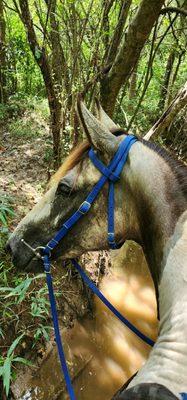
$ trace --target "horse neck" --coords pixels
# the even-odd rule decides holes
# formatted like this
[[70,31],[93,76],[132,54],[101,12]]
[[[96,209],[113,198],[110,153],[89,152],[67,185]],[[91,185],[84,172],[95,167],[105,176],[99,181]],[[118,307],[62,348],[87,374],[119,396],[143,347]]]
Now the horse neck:
[[166,263],[162,275],[159,287],[160,301],[160,320],[159,335],[157,341],[150,354],[148,360],[130,384],[131,387],[143,382],[156,383],[163,385],[173,393],[177,398],[181,398],[178,393],[187,393],[187,343],[186,339],[187,335],[187,267],[187,212],[184,212],[178,222],[168,247],[168,253],[166,250]]
[[[159,284],[165,264],[164,254],[169,245],[169,241],[173,234],[177,223],[180,217],[186,208],[186,201],[179,183],[174,173],[167,162],[157,153],[139,141],[131,149],[129,157],[129,163],[125,171],[126,175],[125,177],[128,188],[132,194],[126,203],[132,202],[133,206],[126,204],[126,214],[131,226],[136,222],[137,229],[135,238],[142,246],[147,259],[149,268],[152,275],[157,293]],[[133,221],[129,221],[133,217]]]
[[169,165],[157,154],[144,146],[140,143],[135,146],[130,155],[130,164],[127,174],[127,178],[135,197],[135,212],[137,216],[139,224],[139,236],[147,258],[149,267],[154,280],[157,292],[159,296],[160,322],[159,336],[147,362],[130,385],[130,387],[142,382],[156,382],[164,385],[174,393],[178,398],[178,392],[187,391],[186,375],[187,377],[187,321],[186,317],[187,311],[187,255],[186,251],[187,245],[187,222],[186,201],[179,184],[174,174],[170,169]]

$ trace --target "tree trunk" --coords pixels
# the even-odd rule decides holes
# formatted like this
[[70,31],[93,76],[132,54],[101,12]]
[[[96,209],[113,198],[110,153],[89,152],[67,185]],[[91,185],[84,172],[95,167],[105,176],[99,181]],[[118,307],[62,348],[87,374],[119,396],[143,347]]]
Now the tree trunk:
[[5,41],[6,25],[5,21],[4,14],[3,0],[0,0],[0,103],[5,103],[7,99],[6,80],[6,46]]
[[[59,166],[61,157],[61,151],[60,146],[61,139],[60,137],[62,120],[61,122],[62,110],[61,92],[62,84],[62,78],[58,71],[60,53],[56,36],[57,32],[53,31],[51,36],[52,48],[52,60],[52,67],[50,64],[50,60],[44,45],[41,48],[37,40],[33,22],[30,11],[29,6],[28,0],[19,0],[19,2],[21,13],[21,19],[25,26],[27,34],[29,44],[34,57],[36,61],[40,68],[44,81],[46,89],[48,100],[50,112],[51,122],[51,128],[53,139],[54,165],[55,169]],[[52,19],[51,24],[55,23],[54,18]],[[55,26],[56,29],[58,28],[56,24]],[[54,28],[52,25],[52,29]]]
[[162,7],[165,1],[163,0],[142,0],[142,1],[134,18],[130,24],[126,35],[123,36],[122,42],[114,62],[109,71],[101,80],[101,97],[102,105],[109,115],[112,115],[114,108],[117,96],[121,87],[127,82],[138,61],[142,49],[151,32],[153,25],[157,20]]
[[136,66],[132,74],[130,79],[129,92],[129,97],[128,108],[129,112],[132,112],[133,110],[133,100],[135,99],[136,95],[137,87],[136,89],[137,83],[137,72],[138,64],[136,64]]
[[159,111],[161,110],[163,112],[168,94],[169,89],[170,79],[174,63],[175,59],[175,52],[176,51],[172,50],[169,55],[168,58],[165,73],[161,90],[159,103],[158,104],[158,112],[160,115]]
[[155,124],[148,132],[144,137],[145,140],[149,140],[152,136],[156,137],[160,134],[164,132],[165,129],[169,127],[175,117],[179,112],[179,111],[187,105],[187,81],[184,86],[182,88],[178,93],[171,104],[170,105]]
[[120,10],[118,22],[116,27],[110,44],[108,53],[107,57],[106,62],[107,65],[113,62],[116,56],[116,54],[123,32],[123,30],[127,20],[129,10],[132,3],[132,0],[125,0],[127,1],[122,0],[122,2]]

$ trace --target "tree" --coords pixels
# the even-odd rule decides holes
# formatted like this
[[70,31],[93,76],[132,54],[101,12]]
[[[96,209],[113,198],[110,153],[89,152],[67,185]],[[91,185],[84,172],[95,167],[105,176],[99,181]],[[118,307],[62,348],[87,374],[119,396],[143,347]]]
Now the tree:
[[[59,37],[59,27],[55,18],[56,4],[56,0],[50,1],[46,0],[47,11],[45,23],[43,21],[39,9],[37,9],[39,19],[43,28],[43,40],[41,44],[37,37],[29,6],[28,0],[19,0],[19,5],[14,1],[15,6],[26,29],[29,44],[35,60],[41,71],[45,84],[49,106],[51,119],[51,127],[53,138],[54,165],[57,167],[59,165],[61,156],[60,151],[60,137],[62,122],[62,83],[63,77],[66,77],[66,69],[65,60]],[[46,43],[46,39],[50,40],[52,56],[52,62],[50,62],[50,58],[47,50]],[[49,36],[47,30],[48,18],[50,21],[50,34]]]
[[165,0],[142,0],[135,16],[130,24],[126,35],[124,35],[115,58],[107,73],[103,77],[101,81],[101,93],[102,105],[110,116],[113,112],[117,96],[122,86],[125,85],[137,63],[144,45],[150,34],[153,27],[159,16],[160,12]]
[[6,38],[5,40],[6,26],[4,13],[4,9],[3,0],[0,0],[0,103],[5,103],[7,99],[6,82]]

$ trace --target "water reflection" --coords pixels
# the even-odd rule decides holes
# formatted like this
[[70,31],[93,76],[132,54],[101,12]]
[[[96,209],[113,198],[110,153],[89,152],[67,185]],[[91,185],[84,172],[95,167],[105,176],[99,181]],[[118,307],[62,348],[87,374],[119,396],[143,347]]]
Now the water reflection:
[[[102,400],[109,400],[124,382],[138,370],[145,361],[150,351],[150,347],[142,342],[118,320],[114,316],[98,299],[95,299],[96,309],[96,317],[94,323],[86,322],[82,328],[75,326],[71,334],[74,339],[71,344],[75,355],[89,353],[93,357],[75,380],[74,385],[78,400],[92,400],[94,394],[94,400],[100,400],[102,395]],[[113,263],[112,274],[103,279],[100,288],[105,295],[114,305],[118,310],[140,329],[145,334],[155,340],[157,332],[156,307],[153,285],[141,249],[136,247],[136,251],[134,254],[134,245],[132,244],[128,249],[123,249],[113,257]],[[124,251],[126,260],[124,270]],[[61,396],[60,400],[65,399]]]
[[[66,351],[69,367],[72,373],[74,386],[77,400],[110,400],[114,394],[124,382],[138,370],[145,361],[151,348],[145,344],[132,333],[106,309],[99,299],[95,299],[95,307],[96,311],[94,320],[87,319],[81,324],[77,322],[72,330],[62,332],[66,345]],[[144,257],[140,248],[131,243],[128,247],[124,247],[119,251],[113,254],[111,274],[103,278],[100,287],[102,291],[121,313],[133,323],[145,334],[155,340],[157,332],[156,305],[153,286]],[[59,365],[57,359],[56,348],[52,350],[35,377],[30,380],[31,391],[27,390],[28,397],[21,397],[20,400],[44,400],[53,399],[64,400],[68,399],[64,386]]]

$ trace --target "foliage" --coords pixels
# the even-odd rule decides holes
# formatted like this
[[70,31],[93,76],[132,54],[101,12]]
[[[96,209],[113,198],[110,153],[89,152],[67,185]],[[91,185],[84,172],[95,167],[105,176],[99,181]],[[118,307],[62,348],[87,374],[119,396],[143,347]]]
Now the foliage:
[[[8,219],[8,217],[12,217],[14,216],[14,212],[12,208],[12,203],[13,201],[11,197],[7,195],[1,194],[0,195],[0,220],[2,224],[2,227],[5,228],[7,227]],[[1,230],[3,229],[1,228],[0,228]]]
[[[88,106],[92,101],[94,96],[99,94],[103,76],[103,70],[105,70],[113,41],[120,30],[118,24],[122,15],[123,1],[102,2],[101,0],[74,2],[67,0],[63,2],[59,0],[50,2],[51,8],[48,3],[42,1],[36,2],[25,2],[25,6],[20,0],[6,0],[4,5],[6,10],[7,27],[6,32],[8,45],[6,51],[7,63],[6,76],[8,93],[11,103],[12,94],[18,94],[21,102],[21,96],[25,97],[48,98],[53,135],[53,149],[60,146],[60,131],[63,124],[61,133],[63,156],[67,152],[72,142],[76,143],[81,137],[77,120],[74,117],[77,92],[84,92]],[[186,19],[183,15],[166,12],[159,17],[140,55],[135,73],[135,86],[132,94],[131,82],[133,70],[119,94],[117,103],[115,116],[122,126],[140,134],[148,130],[153,122],[155,121],[186,79],[187,68],[186,55]],[[117,43],[112,57],[117,58],[118,49],[130,26],[142,4],[140,0],[128,0],[129,8],[122,18],[122,34]],[[22,131],[27,138],[38,134],[37,126],[33,133],[29,128],[29,121],[25,119],[22,129],[19,121],[13,121],[10,130],[16,135],[20,136]],[[173,51],[174,56],[164,96],[162,96],[168,58]],[[28,41],[27,32],[31,28],[28,21],[24,14],[24,7],[30,14],[33,23],[34,35]],[[15,101],[8,110],[0,104],[0,122],[16,106]],[[186,0],[174,1],[167,1],[164,5],[187,7]],[[46,161],[51,159],[49,152],[46,156]]]
[[13,372],[13,367],[15,363],[20,363],[31,366],[33,364],[24,358],[15,356],[15,354],[14,356],[15,350],[22,338],[23,338],[24,334],[21,334],[16,338],[8,349],[6,357],[4,357],[0,356],[0,377],[2,377],[3,382],[3,386],[5,390],[6,395],[7,397],[9,393],[11,380],[15,377]]
[[[47,289],[45,284],[43,285],[44,274],[40,274],[36,276],[31,276],[19,274],[15,274],[9,257],[6,253],[4,248],[9,234],[8,224],[15,215],[13,208],[13,199],[5,194],[1,194],[0,199],[0,217],[2,222],[0,240],[0,251],[1,255],[0,268],[0,344],[4,344],[8,342],[8,352],[3,352],[0,358],[0,380],[2,380],[6,395],[8,396],[11,380],[16,378],[16,364],[20,363],[32,366],[31,362],[20,355],[21,351],[20,343],[23,339],[27,341],[31,337],[31,347],[34,347],[38,341],[42,342],[43,338],[49,341],[49,334],[51,327],[47,324],[49,317],[49,303],[47,297]],[[23,309],[29,316],[27,324],[24,320],[24,316]],[[19,334],[17,337],[17,331],[19,327]],[[11,343],[11,337],[13,340]]]

